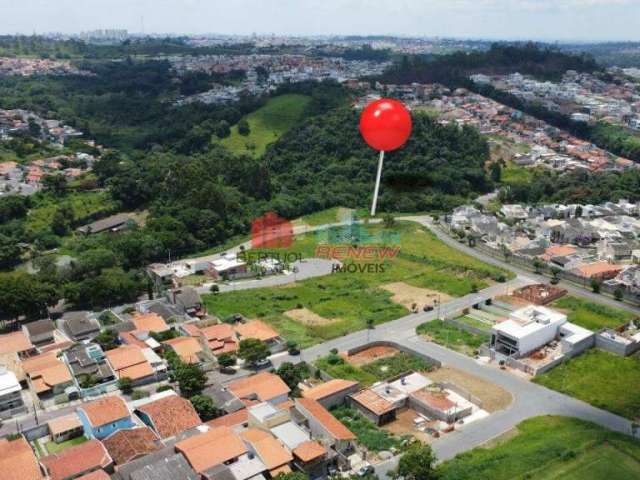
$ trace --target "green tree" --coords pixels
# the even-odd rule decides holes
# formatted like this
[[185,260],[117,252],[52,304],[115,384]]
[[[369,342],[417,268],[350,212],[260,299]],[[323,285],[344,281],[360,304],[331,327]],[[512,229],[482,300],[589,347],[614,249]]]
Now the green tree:
[[400,459],[395,476],[404,480],[433,480],[439,478],[434,468],[436,458],[430,446],[417,442],[412,444]]
[[614,291],[614,298],[618,301],[622,301],[624,297],[624,290],[623,288],[619,286]]
[[133,383],[130,377],[121,377],[118,381],[117,383],[119,388],[123,394],[130,394],[133,390]]
[[230,353],[226,352],[221,354],[216,358],[220,367],[227,368],[225,367],[230,367],[236,364],[236,358]]
[[303,380],[310,377],[311,373],[308,365],[304,362],[294,364],[290,362],[285,362],[277,369],[276,373],[293,392],[297,392],[298,384]]
[[207,379],[205,374],[198,365],[183,363],[179,361],[174,371],[174,376],[178,384],[182,396],[189,398],[195,395],[200,395],[205,386]]
[[238,123],[237,125],[238,133],[243,136],[248,136],[251,132],[249,124],[246,119],[241,119]]
[[499,162],[493,162],[491,165],[490,172],[491,180],[496,183],[499,183],[501,180],[502,172],[502,168]]
[[41,282],[36,276],[22,271],[15,271],[17,272],[0,273],[0,310],[5,315],[16,320],[21,316],[25,316],[28,318],[47,317],[47,307],[55,305],[60,297],[54,286],[48,283]]
[[117,341],[117,333],[112,330],[106,329],[101,331],[99,335],[95,337],[94,341],[99,344],[102,349],[106,351],[114,349],[118,346]]
[[263,342],[257,339],[249,338],[239,342],[238,357],[243,359],[248,363],[252,365],[267,358],[270,353],[269,347]]
[[591,278],[590,285],[593,292],[594,293],[600,293],[601,287],[601,282],[596,278]]
[[384,228],[388,229],[392,229],[395,225],[395,218],[390,214],[385,214],[383,217],[383,222]]
[[224,411],[217,407],[211,397],[204,395],[199,394],[191,396],[190,401],[203,422],[211,420],[220,416],[224,414]]
[[226,120],[222,120],[216,125],[215,132],[216,136],[222,139],[228,137],[231,133],[229,124]]
[[533,260],[533,264],[534,270],[536,274],[540,274],[542,270],[545,266],[545,263],[541,260],[539,258],[536,258]]
[[67,188],[67,181],[64,175],[60,174],[53,175],[47,175],[42,178],[43,190],[50,192],[57,196],[61,196],[66,192]]

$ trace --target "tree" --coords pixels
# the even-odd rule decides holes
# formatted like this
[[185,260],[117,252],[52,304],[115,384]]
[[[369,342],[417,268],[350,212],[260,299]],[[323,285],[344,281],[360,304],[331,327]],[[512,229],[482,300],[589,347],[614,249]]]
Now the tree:
[[552,280],[551,282],[554,284],[558,283],[559,279],[559,274],[563,271],[558,267],[554,266],[551,268]]
[[309,477],[305,474],[301,472],[292,472],[288,473],[282,473],[276,476],[276,480],[309,480]]
[[216,136],[217,136],[222,139],[228,137],[230,134],[230,127],[228,122],[224,120],[222,120],[216,125],[215,132]]
[[215,294],[219,293],[220,290],[218,285],[216,284],[212,284],[214,285],[211,285],[210,289],[209,289],[211,293]]
[[197,365],[189,364],[179,361],[176,366],[174,373],[175,378],[178,383],[182,396],[189,398],[195,395],[200,395],[205,386],[207,379],[205,374]]
[[51,192],[56,196],[60,196],[66,192],[67,188],[67,181],[64,175],[60,174],[53,175],[47,175],[42,178],[43,190]]
[[502,168],[499,162],[493,162],[491,165],[490,172],[491,180],[496,183],[498,183],[501,181],[502,169]]
[[130,394],[133,390],[133,386],[131,378],[127,377],[121,377],[118,381],[117,383],[119,388],[123,394]]
[[600,281],[597,278],[593,277],[595,278],[591,278],[590,285],[593,292],[594,293],[600,293],[601,285]]
[[412,444],[400,459],[395,476],[407,480],[431,480],[437,478],[437,474],[434,468],[435,460],[435,456],[430,446],[417,442]]
[[309,367],[304,361],[297,364],[294,364],[290,362],[285,362],[277,369],[276,373],[293,392],[297,391],[298,384],[303,380],[310,377],[311,373]]
[[540,274],[545,265],[543,261],[542,261],[538,258],[536,258],[533,260],[533,264],[534,270],[536,274]]
[[230,353],[226,352],[221,354],[217,357],[217,359],[219,366],[225,368],[230,367],[236,364],[236,358]]
[[15,271],[17,272],[0,273],[0,311],[9,317],[18,320],[20,316],[25,316],[28,318],[45,317],[48,315],[46,307],[55,305],[60,297],[54,286],[48,283],[42,282],[35,276],[22,271]]
[[270,353],[269,347],[265,343],[260,340],[252,338],[248,338],[239,342],[238,356],[243,359],[249,364],[254,365],[258,362],[266,359]]
[[388,229],[392,229],[395,225],[395,218],[391,215],[386,213],[383,217],[383,222],[384,228]]
[[583,210],[582,206],[580,205],[578,205],[575,210],[574,216],[575,218],[579,218],[582,216]]
[[220,416],[224,414],[223,410],[222,410],[215,405],[212,398],[205,395],[198,394],[194,395],[190,398],[190,401],[203,422],[211,420]]
[[614,291],[614,298],[618,301],[622,301],[624,297],[624,290],[623,288],[619,286]]
[[114,331],[108,329],[104,329],[106,330],[101,331],[99,335],[95,337],[94,341],[99,344],[102,349],[106,351],[114,349],[118,346],[117,341],[117,333]]
[[238,133],[243,136],[248,136],[250,133],[250,128],[249,124],[246,119],[241,119],[238,123],[237,125]]

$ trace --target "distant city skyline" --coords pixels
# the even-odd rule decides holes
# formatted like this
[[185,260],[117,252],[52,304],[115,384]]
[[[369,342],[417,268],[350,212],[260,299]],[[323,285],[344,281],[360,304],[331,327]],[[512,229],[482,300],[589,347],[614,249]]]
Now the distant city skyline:
[[559,41],[640,41],[640,1],[634,0],[224,0],[55,0],[23,0],[18,2],[2,0],[0,4],[0,34],[60,33],[74,34],[97,29],[125,29],[132,33],[181,34],[265,34],[310,36],[325,35],[390,35],[457,38]]

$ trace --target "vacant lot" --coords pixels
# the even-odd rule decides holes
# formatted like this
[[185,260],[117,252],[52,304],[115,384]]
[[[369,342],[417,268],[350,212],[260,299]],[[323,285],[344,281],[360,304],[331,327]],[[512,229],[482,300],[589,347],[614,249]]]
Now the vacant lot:
[[576,324],[593,331],[597,331],[606,327],[615,328],[628,322],[637,316],[624,310],[606,306],[576,297],[566,296],[554,301],[550,306],[566,313],[569,321]]
[[349,356],[344,358],[350,363],[355,366],[361,366],[383,358],[393,356],[400,352],[399,350],[393,347],[383,346],[374,346],[376,347],[371,347]]
[[[320,278],[305,280],[289,286],[237,291],[203,296],[209,312],[223,318],[238,312],[248,318],[260,318],[269,323],[284,337],[297,342],[304,347],[366,328],[369,321],[376,325],[404,316],[410,312],[406,308],[392,300],[393,294],[380,286],[401,282],[412,287],[441,292],[452,297],[468,294],[475,288],[484,288],[494,279],[506,274],[502,271],[465,256],[441,243],[437,238],[414,223],[399,223],[390,231],[381,225],[359,226],[348,233],[350,237],[380,241],[371,245],[392,246],[396,243],[384,243],[385,239],[391,242],[400,242],[400,255],[378,261],[384,267],[375,272],[337,273]],[[317,245],[340,236],[342,231],[323,231],[297,236],[290,248],[271,251],[276,255],[291,253],[307,258],[315,256]],[[345,259],[345,263],[373,262],[369,260]],[[317,316],[312,318],[308,310]],[[259,253],[270,253],[267,249]],[[329,323],[321,319],[331,319]]]
[[573,480],[625,480],[640,477],[640,443],[626,436],[606,430],[594,424],[566,417],[537,417],[522,422],[518,427],[517,435],[507,435],[505,441],[492,448],[477,448],[442,464],[438,469],[442,480],[509,480],[514,479]]
[[381,288],[393,294],[391,300],[402,305],[406,308],[411,309],[414,304],[420,308],[425,305],[435,305],[439,301],[445,303],[451,300],[451,296],[434,290],[412,286],[404,282],[395,282],[386,285],[382,285]]
[[494,384],[486,381],[460,370],[450,367],[445,366],[429,373],[429,378],[436,382],[450,382],[464,389],[482,401],[482,408],[488,412],[492,412],[505,409],[513,400],[510,393]]
[[563,364],[544,374],[534,378],[535,382],[578,398],[595,406],[612,412],[630,419],[640,418],[640,359],[636,357],[622,357],[596,349],[591,350]]
[[418,326],[417,333],[425,336],[430,340],[436,343],[468,355],[473,355],[478,348],[489,340],[489,335],[479,335],[470,333],[455,326],[439,320],[434,320]]
[[220,142],[236,154],[246,154],[258,157],[263,154],[268,144],[275,142],[282,135],[302,119],[304,111],[310,100],[308,96],[296,94],[287,94],[272,98],[261,108],[243,117],[249,124],[250,132],[247,136],[239,135],[237,124],[231,128],[231,135]]

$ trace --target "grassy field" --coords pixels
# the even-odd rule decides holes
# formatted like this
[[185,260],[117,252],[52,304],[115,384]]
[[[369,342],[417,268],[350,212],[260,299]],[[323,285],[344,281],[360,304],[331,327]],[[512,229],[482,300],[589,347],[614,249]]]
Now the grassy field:
[[419,325],[416,330],[418,334],[429,336],[433,342],[468,355],[472,355],[481,345],[489,340],[489,334],[485,335],[478,335],[470,333],[455,326],[438,320],[435,320]]
[[640,477],[640,443],[628,437],[604,429],[594,424],[575,419],[563,417],[537,417],[525,421],[517,426],[517,435],[501,442],[492,448],[478,448],[460,455],[438,467],[439,480],[510,480],[514,479],[559,480],[625,480]]
[[636,315],[621,309],[617,309],[578,298],[570,296],[565,296],[553,302],[551,306],[566,313],[569,321],[576,324],[593,331],[597,331],[605,327],[614,328],[624,324],[636,317]]
[[37,232],[44,231],[50,228],[52,219],[57,209],[67,205],[73,212],[74,222],[81,223],[97,213],[111,214],[117,210],[117,206],[110,198],[106,192],[80,192],[68,194],[62,199],[51,196],[44,195],[36,200],[36,206],[29,211],[26,223],[26,229],[31,232]]
[[376,382],[390,378],[409,371],[429,371],[433,369],[434,365],[418,356],[408,354],[403,352],[400,352],[392,356],[379,359],[367,364],[357,367],[344,360],[341,356],[331,354],[316,361],[315,366],[335,378],[357,381],[364,385],[370,385]]
[[[238,312],[248,318],[260,318],[274,326],[284,338],[295,341],[304,347],[366,328],[368,320],[377,325],[410,313],[405,307],[391,300],[392,293],[377,287],[384,284],[401,281],[415,287],[426,288],[455,296],[461,296],[472,292],[474,288],[485,288],[492,279],[506,274],[500,270],[484,264],[470,257],[463,255],[440,242],[434,235],[415,224],[416,223],[397,223],[392,233],[398,234],[401,250],[397,257],[379,262],[385,267],[375,272],[337,273],[284,286],[231,292],[203,297],[209,312],[223,319]],[[291,247],[273,253],[295,252],[305,258],[315,256],[315,248],[327,231],[298,236]],[[322,317],[325,321],[303,323],[286,315],[287,311],[305,308]],[[360,229],[361,238],[368,235],[374,237],[390,234],[380,225],[373,225]]]
[[231,135],[221,141],[222,145],[237,154],[246,154],[258,157],[263,154],[268,144],[274,142],[284,133],[299,122],[303,115],[304,111],[310,100],[308,96],[296,94],[286,94],[272,98],[261,108],[243,117],[249,124],[250,132],[247,136],[239,135],[237,125],[231,127]]
[[350,209],[339,207],[336,207],[321,211],[307,215],[293,221],[294,225],[298,224],[303,225],[315,226],[340,222],[345,221],[348,214],[355,211]]
[[52,441],[47,442],[45,446],[49,454],[54,454],[59,453],[68,448],[73,446],[80,445],[88,440],[85,436],[80,436],[60,443],[56,443]]
[[356,435],[358,442],[369,450],[375,452],[400,447],[401,439],[390,434],[384,430],[380,429],[372,422],[366,418],[356,410],[348,407],[340,407],[331,411],[331,413]]
[[533,379],[537,383],[580,399],[597,407],[605,409],[630,419],[640,419],[640,359],[636,357],[622,357],[596,349],[591,350]]

